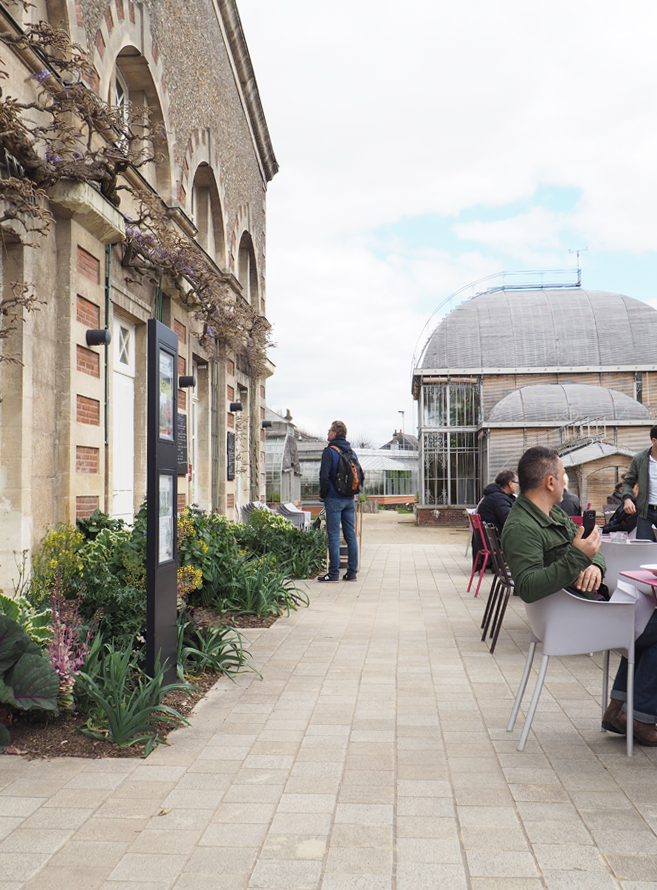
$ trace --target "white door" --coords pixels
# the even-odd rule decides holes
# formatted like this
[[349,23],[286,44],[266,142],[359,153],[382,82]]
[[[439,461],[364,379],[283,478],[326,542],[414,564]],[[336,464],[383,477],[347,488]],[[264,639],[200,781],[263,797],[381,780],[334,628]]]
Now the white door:
[[112,442],[112,476],[113,484],[112,517],[132,524],[134,519],[134,388],[135,366],[135,326],[120,318],[115,317],[112,341],[113,345]]

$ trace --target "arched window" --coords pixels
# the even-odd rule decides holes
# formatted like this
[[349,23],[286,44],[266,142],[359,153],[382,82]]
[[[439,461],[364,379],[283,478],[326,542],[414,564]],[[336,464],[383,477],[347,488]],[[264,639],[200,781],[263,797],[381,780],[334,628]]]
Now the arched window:
[[222,269],[225,267],[225,241],[223,217],[216,181],[211,167],[206,163],[201,163],[197,168],[194,178],[190,202],[191,216],[198,230],[197,241]]
[[124,111],[126,121],[130,108],[138,112],[143,108],[144,112],[144,123],[148,122],[148,126],[158,160],[149,162],[140,168],[140,172],[168,204],[171,199],[171,178],[168,145],[162,110],[156,88],[147,61],[135,46],[127,46],[117,55],[114,73],[110,85],[108,101]]
[[242,294],[248,302],[255,306],[259,306],[258,279],[253,244],[250,233],[246,232],[242,235],[238,255],[238,277],[243,289]]

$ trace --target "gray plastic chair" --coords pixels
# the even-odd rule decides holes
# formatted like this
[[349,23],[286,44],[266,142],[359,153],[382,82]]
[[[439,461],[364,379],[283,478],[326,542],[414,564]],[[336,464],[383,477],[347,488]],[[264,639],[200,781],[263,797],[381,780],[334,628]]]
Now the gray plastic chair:
[[603,540],[600,548],[606,564],[604,582],[612,594],[616,588],[619,572],[638,570],[642,564],[657,564],[657,544],[649,541],[643,541],[630,544],[626,542],[607,540]]
[[[526,664],[507,727],[508,733],[513,730],[531,669],[537,642],[543,642],[543,654],[536,685],[527,714],[517,750],[524,750],[544,682],[550,656],[578,655],[601,651],[605,653],[603,668],[602,715],[606,708],[608,699],[609,649],[621,649],[627,653],[628,666],[626,707],[628,728],[633,726],[635,620],[634,615],[634,603],[617,603],[588,600],[561,590],[534,603],[525,604],[531,631],[531,638]],[[627,756],[633,756],[633,732],[627,731]]]

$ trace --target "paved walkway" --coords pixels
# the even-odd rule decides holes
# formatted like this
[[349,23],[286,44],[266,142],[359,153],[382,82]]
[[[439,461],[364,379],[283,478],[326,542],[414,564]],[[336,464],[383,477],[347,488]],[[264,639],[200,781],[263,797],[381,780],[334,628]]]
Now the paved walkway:
[[494,658],[479,640],[483,601],[466,594],[468,563],[463,532],[418,529],[393,515],[367,517],[362,569],[357,584],[312,585],[312,607],[280,620],[268,630],[249,632],[254,659],[265,679],[245,674],[234,684],[224,679],[197,707],[192,726],[175,732],[171,747],[161,747],[146,760],[60,760],[36,762],[0,757],[0,890],[121,890],[440,890],[564,890],[657,889],[657,751],[637,748],[634,759],[624,757],[624,740],[599,732],[600,660],[587,657],[553,659],[526,752],[515,751],[519,729],[512,736],[504,732],[528,639],[522,605],[513,601]]

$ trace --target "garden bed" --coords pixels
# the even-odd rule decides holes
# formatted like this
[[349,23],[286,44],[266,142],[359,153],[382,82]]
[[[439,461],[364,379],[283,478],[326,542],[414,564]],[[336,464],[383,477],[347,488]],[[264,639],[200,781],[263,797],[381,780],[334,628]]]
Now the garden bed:
[[[29,759],[49,759],[55,757],[79,757],[95,759],[125,757],[131,758],[144,756],[144,744],[138,744],[128,747],[121,747],[111,742],[92,739],[80,733],[77,728],[84,723],[81,714],[60,713],[56,715],[42,711],[16,711],[12,713],[11,734],[12,745],[4,750],[4,755],[22,755]],[[218,626],[227,626],[239,628],[269,628],[278,618],[273,614],[264,619],[251,615],[224,613],[209,609],[194,610],[194,617],[200,627],[211,628]],[[173,708],[184,717],[188,717],[197,703],[222,678],[221,674],[206,671],[198,677],[191,678],[192,688],[189,696],[180,691],[171,692],[163,699],[163,703]],[[179,725],[173,722],[161,724],[160,737],[164,740]]]

